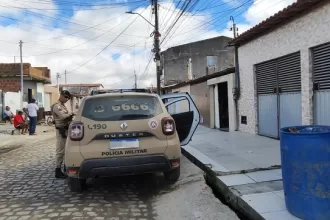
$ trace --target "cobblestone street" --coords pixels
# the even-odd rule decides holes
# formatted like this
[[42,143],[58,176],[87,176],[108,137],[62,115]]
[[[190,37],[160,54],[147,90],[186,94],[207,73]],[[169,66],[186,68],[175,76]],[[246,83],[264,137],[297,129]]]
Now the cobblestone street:
[[[172,186],[166,183],[161,175],[147,175],[98,179],[93,183],[89,185],[88,189],[81,194],[71,193],[68,188],[65,180],[59,180],[54,178],[54,159],[55,143],[54,132],[49,132],[33,137],[19,137],[14,144],[0,147],[0,220],[29,219],[96,219],[125,220],[134,219],[138,220],[149,219],[168,219],[168,217],[176,219],[239,219],[232,211],[215,198],[202,179],[202,172],[183,157],[182,176],[179,182]],[[195,191],[185,191],[187,186],[193,187]],[[208,213],[202,213],[201,209]],[[7,136],[11,138],[16,136]]]

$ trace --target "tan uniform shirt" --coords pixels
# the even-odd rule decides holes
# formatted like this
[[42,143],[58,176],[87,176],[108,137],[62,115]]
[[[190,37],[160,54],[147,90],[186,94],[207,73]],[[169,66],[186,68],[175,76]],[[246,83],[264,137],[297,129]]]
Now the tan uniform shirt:
[[58,102],[54,104],[52,110],[53,108],[53,115],[55,122],[55,126],[58,127],[63,127],[68,125],[67,118],[71,116],[71,115],[64,104],[63,104],[58,101]]

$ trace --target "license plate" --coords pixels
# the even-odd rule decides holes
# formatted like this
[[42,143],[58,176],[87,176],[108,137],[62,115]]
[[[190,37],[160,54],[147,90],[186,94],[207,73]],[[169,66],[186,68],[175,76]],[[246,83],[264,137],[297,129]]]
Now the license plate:
[[116,139],[114,140],[110,140],[110,148],[111,150],[116,149],[120,149],[135,148],[139,148],[139,140],[137,139]]

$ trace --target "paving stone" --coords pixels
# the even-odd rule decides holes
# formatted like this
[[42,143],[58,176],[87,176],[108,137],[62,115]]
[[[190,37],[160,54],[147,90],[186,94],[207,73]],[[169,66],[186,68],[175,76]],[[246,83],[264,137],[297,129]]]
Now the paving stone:
[[48,215],[48,217],[52,217],[50,218],[55,217],[59,216],[59,213],[52,213]]
[[4,209],[0,209],[0,214],[8,212],[12,211],[11,210],[10,208],[2,208]]
[[[72,207],[75,205],[73,204],[63,204],[65,205],[61,205],[61,207],[65,208]],[[68,196],[69,196],[69,195],[68,194]]]
[[0,220],[37,219],[83,219],[108,220],[133,219],[138,220],[138,217],[142,217],[140,212],[152,213],[152,203],[154,195],[149,188],[145,186],[145,180],[134,179],[133,181],[124,178],[98,179],[81,194],[71,193],[67,185],[67,180],[57,179],[54,177],[55,157],[55,140],[54,136],[49,136],[48,139],[42,139],[42,135],[38,135],[35,139],[29,139],[25,141],[24,146],[16,150],[19,154],[12,151],[0,155]]
[[11,216],[7,218],[5,219],[7,220],[16,220],[20,217],[16,216]]
[[91,207],[87,207],[83,208],[83,211],[93,211],[93,208]]
[[20,215],[25,216],[31,213],[31,211],[21,211],[16,213],[18,215]]

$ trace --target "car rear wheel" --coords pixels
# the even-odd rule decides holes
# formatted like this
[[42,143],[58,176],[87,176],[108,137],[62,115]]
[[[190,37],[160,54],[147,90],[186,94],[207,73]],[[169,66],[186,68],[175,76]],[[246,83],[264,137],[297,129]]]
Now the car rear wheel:
[[177,168],[176,168],[170,171],[166,172],[164,172],[164,176],[167,181],[175,182],[179,180],[180,174],[180,167],[179,167]]
[[68,186],[71,192],[79,192],[77,193],[84,191],[82,190],[86,187],[87,183],[86,185],[86,181],[85,179],[81,179],[69,177],[68,180]]

